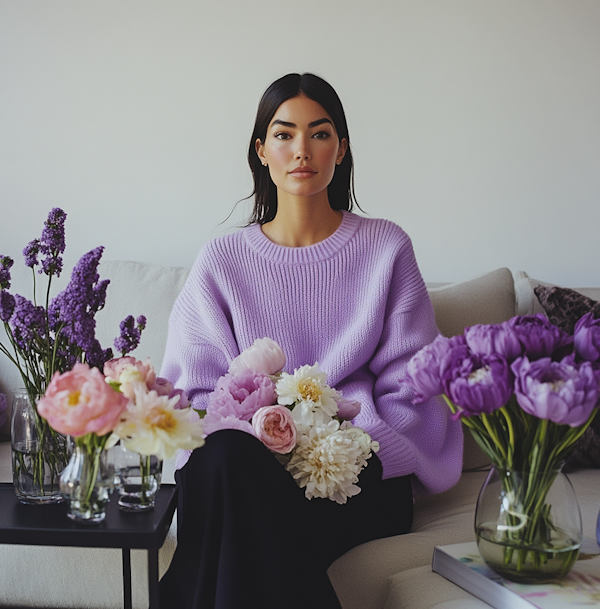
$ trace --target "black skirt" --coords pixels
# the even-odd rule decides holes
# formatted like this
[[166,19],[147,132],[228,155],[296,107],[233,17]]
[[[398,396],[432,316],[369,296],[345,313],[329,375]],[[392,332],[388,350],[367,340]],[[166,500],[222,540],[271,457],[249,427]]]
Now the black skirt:
[[383,480],[381,462],[374,454],[358,479],[361,492],[342,505],[328,499],[307,499],[292,477],[263,444],[251,435],[235,430],[223,430],[210,435],[203,447],[194,451],[186,465],[176,473],[179,496],[178,511],[178,545],[169,569],[160,583],[161,609],[304,609],[308,608],[339,609],[340,605],[326,572],[331,563],[353,547],[370,540],[407,533],[412,525],[413,503],[409,476]]

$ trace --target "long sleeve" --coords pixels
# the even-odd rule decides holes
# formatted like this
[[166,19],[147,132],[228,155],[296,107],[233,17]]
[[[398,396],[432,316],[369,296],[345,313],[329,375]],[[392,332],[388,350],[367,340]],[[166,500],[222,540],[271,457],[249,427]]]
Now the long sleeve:
[[413,354],[437,336],[433,310],[417,265],[410,240],[402,229],[389,221],[366,219],[345,211],[342,223],[334,235],[322,242],[305,248],[285,248],[268,241],[257,224],[209,242],[202,250],[173,309],[162,374],[189,394],[195,408],[203,408],[219,376],[225,373],[231,360],[258,338],[270,337],[281,345],[287,357],[286,372],[317,361],[332,385],[363,405],[355,422],[379,442],[385,478],[414,474],[414,489],[420,493],[434,493],[447,489],[459,478],[462,461],[462,434],[460,424],[451,419],[449,409],[437,399],[416,406],[401,382],[406,364]]

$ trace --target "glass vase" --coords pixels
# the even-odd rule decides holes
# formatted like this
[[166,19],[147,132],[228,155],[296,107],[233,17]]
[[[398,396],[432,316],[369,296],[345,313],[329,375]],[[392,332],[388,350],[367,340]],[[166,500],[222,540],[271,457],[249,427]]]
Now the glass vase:
[[110,497],[110,493],[114,487],[114,471],[108,466],[105,449],[91,443],[85,444],[76,441],[71,458],[60,478],[60,487],[62,493],[69,503],[68,517],[75,521],[85,523],[97,523],[103,521],[106,514],[105,510]]
[[558,470],[523,472],[492,468],[479,494],[475,517],[475,531],[479,551],[486,564],[498,574],[511,581],[530,584],[547,583],[561,579],[570,571],[577,559],[582,539],[582,523],[578,502],[573,488],[567,476]]
[[29,395],[25,389],[19,389],[14,392],[11,419],[11,438],[13,482],[16,495],[21,503],[36,504],[57,503],[63,501],[59,485],[60,476],[68,461],[68,445],[66,437],[51,429],[47,421],[38,415]]
[[110,457],[115,469],[117,490],[119,498],[118,503],[121,510],[132,512],[139,512],[153,509],[155,504],[155,495],[160,487],[162,472],[162,461],[155,456],[144,456],[129,450],[120,444],[111,449]]

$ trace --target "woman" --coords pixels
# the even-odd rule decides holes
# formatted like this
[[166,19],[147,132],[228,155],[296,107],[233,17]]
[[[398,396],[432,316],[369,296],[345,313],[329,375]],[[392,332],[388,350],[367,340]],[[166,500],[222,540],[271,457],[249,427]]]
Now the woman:
[[195,408],[206,408],[207,397],[233,358],[259,338],[270,337],[281,345],[287,357],[286,371],[317,362],[327,374],[329,384],[363,405],[355,423],[380,443],[380,451],[370,459],[359,480],[361,492],[343,505],[324,499],[307,500],[288,472],[256,438],[230,429],[213,433],[176,474],[180,495],[178,514],[178,547],[169,570],[161,582],[161,597],[165,607],[204,609],[334,607],[340,606],[326,573],[328,566],[350,548],[369,540],[408,532],[412,523],[413,493],[436,493],[453,485],[460,475],[462,443],[460,424],[450,419],[447,407],[435,400],[412,406],[412,397],[401,383],[404,367],[413,354],[437,335],[433,312],[408,236],[392,222],[363,218],[353,214],[352,161],[348,131],[341,102],[330,84],[311,74],[289,74],[272,83],[261,98],[248,156],[255,183],[255,205],[251,223],[244,229],[208,243],[200,253],[172,313],[162,374],[188,393]]

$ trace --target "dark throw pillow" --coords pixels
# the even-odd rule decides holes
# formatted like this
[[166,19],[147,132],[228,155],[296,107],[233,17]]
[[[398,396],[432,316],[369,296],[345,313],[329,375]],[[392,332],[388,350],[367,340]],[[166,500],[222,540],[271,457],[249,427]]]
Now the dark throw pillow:
[[573,334],[576,322],[585,314],[591,310],[595,318],[600,318],[600,303],[585,296],[574,290],[560,287],[555,287],[537,286],[534,291],[541,305],[552,323],[570,334]]
[[[572,289],[556,287],[537,286],[534,291],[541,305],[552,323],[569,333],[573,334],[576,322],[584,315],[591,311],[595,318],[600,318],[600,303],[583,295]],[[598,414],[590,426],[576,444],[574,451],[567,459],[563,470],[570,471],[579,468],[600,468],[600,414]]]

